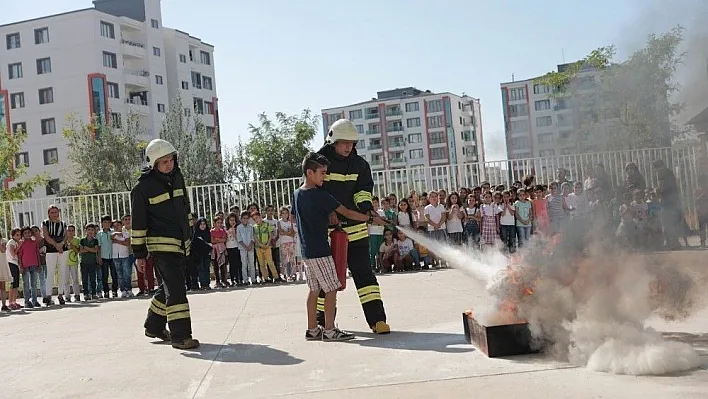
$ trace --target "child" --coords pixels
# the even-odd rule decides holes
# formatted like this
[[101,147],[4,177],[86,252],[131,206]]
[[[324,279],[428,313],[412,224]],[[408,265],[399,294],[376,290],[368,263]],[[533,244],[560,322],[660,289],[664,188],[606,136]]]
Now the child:
[[281,271],[280,252],[278,241],[278,219],[274,217],[275,209],[273,205],[266,205],[266,216],[264,222],[270,225],[272,231],[271,236],[271,240],[270,244],[271,248],[273,262],[278,275],[275,278],[279,281],[283,281],[280,275]]
[[31,228],[32,238],[38,243],[39,247],[39,265],[37,270],[39,282],[39,292],[43,298],[43,302],[45,302],[45,298],[47,297],[46,288],[47,267],[46,256],[46,243],[42,235],[42,233],[39,227],[34,224]]
[[[129,260],[129,252],[127,242],[128,237],[125,234],[121,220],[115,220],[112,225],[113,229],[111,233],[112,249],[111,253],[113,265],[116,271],[118,279],[118,289],[120,289],[122,298],[128,298],[133,297],[132,288],[132,267]],[[117,293],[114,293],[114,298],[117,298]]]
[[395,263],[396,268],[401,271],[410,270],[411,266],[420,266],[420,260],[412,240],[406,236],[404,232],[398,229],[396,245],[398,250],[398,259]]
[[[310,153],[303,159],[302,168],[305,179],[304,184],[293,193],[293,213],[300,222],[298,233],[301,243],[305,266],[308,272],[308,282],[309,291],[307,303],[308,327],[305,334],[306,340],[340,341],[351,340],[354,336],[335,327],[334,320],[337,291],[341,286],[332,257],[331,249],[327,241],[327,232],[331,213],[336,212],[351,220],[382,224],[386,224],[381,218],[364,215],[346,208],[324,190],[319,189],[324,181],[329,162],[322,154]],[[316,316],[319,291],[325,291],[324,308],[325,322],[323,327],[318,325]]]
[[588,202],[586,194],[583,191],[583,186],[581,182],[574,182],[573,185],[573,191],[566,198],[566,203],[569,210],[573,219],[586,219],[588,210]]
[[648,213],[648,206],[645,199],[645,194],[643,190],[638,190],[638,189],[633,192],[633,201],[630,205],[634,216],[634,222],[636,230],[636,236],[635,245],[639,248],[649,248],[648,242],[646,239],[648,231],[647,225],[649,216]]
[[418,227],[424,227],[427,233],[427,221],[425,217],[424,211],[425,207],[429,204],[428,199],[428,194],[424,191],[419,197],[416,209],[418,216],[418,224],[417,222]]
[[295,244],[294,240],[295,232],[293,224],[290,219],[290,211],[286,206],[280,209],[280,219],[277,225],[280,262],[282,268],[282,272],[288,282],[294,281],[295,276],[293,272],[293,267],[295,264]]
[[624,193],[623,198],[623,202],[619,207],[620,222],[616,232],[616,236],[619,240],[619,244],[631,249],[634,248],[636,233],[636,226],[634,220],[635,219],[634,210],[631,205],[632,197],[632,193]]
[[516,249],[516,222],[515,217],[516,211],[513,205],[510,191],[507,190],[502,193],[502,200],[501,211],[499,219],[500,231],[500,237],[506,248],[509,253],[514,253]]
[[21,231],[23,239],[19,246],[17,251],[19,264],[23,274],[23,293],[25,304],[25,308],[30,309],[41,306],[37,300],[37,279],[39,272],[39,249],[40,241],[33,239],[32,230],[28,227],[24,227]]
[[243,280],[241,258],[237,238],[237,229],[239,222],[239,216],[235,213],[230,213],[227,218],[226,223],[226,230],[227,234],[226,247],[228,258],[229,268],[229,272],[231,279],[231,285],[239,287],[243,284]]
[[381,272],[385,273],[389,272],[394,271],[394,266],[398,260],[398,249],[396,243],[393,238],[393,231],[387,228],[384,232],[384,242],[380,246],[379,250],[380,268]]
[[194,289],[207,290],[211,290],[210,283],[210,273],[211,255],[213,251],[211,240],[211,235],[206,218],[199,218],[196,222],[191,244],[191,254],[194,258],[196,272],[196,276],[192,275],[191,280],[191,284]]
[[[416,247],[416,250],[419,255],[420,259],[422,262],[424,268],[427,269],[431,267],[432,263],[430,253],[428,249],[419,243],[415,243]],[[418,233],[424,235],[428,232],[426,226],[418,226]],[[419,262],[418,264],[414,265],[415,269],[420,269],[421,267]]]
[[0,234],[0,299],[1,305],[0,310],[6,312],[10,312],[11,310],[7,305],[8,294],[6,290],[6,283],[12,280],[12,278],[7,260],[6,251],[7,240],[5,240]]
[[212,247],[212,252],[211,254],[216,282],[215,288],[226,288],[230,286],[227,275],[227,261],[226,257],[227,253],[226,247],[227,233],[223,227],[223,218],[217,217],[213,219],[214,226],[210,231],[210,236]]
[[431,239],[437,240],[442,242],[446,242],[447,235],[446,228],[446,211],[444,206],[439,203],[439,194],[435,191],[431,191],[428,196],[429,204],[424,209],[424,215],[428,225],[428,234]]
[[448,195],[446,203],[446,229],[448,237],[453,244],[457,245],[461,245],[463,241],[463,228],[462,221],[465,215],[463,210],[461,207],[460,198],[457,192],[453,192]]
[[568,209],[565,201],[565,197],[559,192],[557,182],[553,182],[549,185],[550,193],[546,197],[548,204],[548,211],[550,222],[551,231],[553,235],[560,233],[565,224]]
[[397,204],[398,204],[397,196],[393,193],[389,193],[386,203],[387,207],[384,207],[385,213],[385,218],[391,222],[395,226],[399,225],[397,218],[398,214]]
[[[111,237],[112,232],[111,227],[112,220],[110,216],[105,215],[101,217],[101,230],[97,234],[97,239],[101,248],[100,259],[97,264],[101,267],[97,271],[97,278],[102,282],[98,288],[98,297],[108,299],[111,291],[113,292],[113,298],[118,298],[118,280],[117,272],[112,260],[112,253],[113,243]],[[108,282],[109,272],[112,280],[112,284],[109,288]]]
[[[475,194],[469,194],[467,197],[467,206],[465,209],[464,227],[466,242],[471,246],[475,248],[479,248],[481,219],[480,207]],[[481,188],[479,188],[480,192]]]
[[248,283],[252,285],[256,282],[254,247],[254,231],[252,227],[249,223],[250,218],[247,210],[241,213],[241,223],[237,228],[237,240],[239,247],[241,259],[243,280],[244,284]]
[[79,246],[81,274],[84,293],[84,301],[96,300],[100,297],[97,294],[101,281],[97,274],[100,269],[100,263],[101,250],[99,242],[96,238],[96,231],[98,226],[92,223],[88,223],[85,227],[85,232],[86,236],[79,241]]
[[522,188],[517,191],[519,199],[514,204],[516,219],[516,228],[519,239],[518,247],[521,247],[530,240],[532,223],[534,219],[533,214],[532,203],[528,199],[527,191]]
[[494,246],[499,235],[500,228],[498,224],[498,220],[497,215],[503,211],[499,206],[492,202],[492,194],[486,191],[483,195],[484,204],[481,207],[480,212],[482,217],[481,230],[481,236],[483,245]]
[[70,284],[69,279],[71,279],[71,288],[73,288],[74,298],[74,302],[80,302],[80,290],[78,266],[79,262],[80,244],[81,239],[76,236],[76,229],[75,225],[68,225],[67,230],[66,245],[68,249],[68,258],[67,262],[68,270],[68,274],[60,278],[61,282],[61,288],[65,296],[66,301],[70,302]]
[[548,212],[548,202],[545,197],[545,189],[543,185],[538,185],[534,188],[535,198],[532,204],[532,210],[536,224],[534,230],[543,235],[550,235],[551,231],[550,224],[550,220]]
[[267,280],[272,283],[276,283],[280,278],[278,274],[272,257],[271,244],[271,239],[274,233],[271,226],[263,220],[259,212],[254,212],[251,216],[255,223],[253,227],[254,231],[255,251],[256,257],[260,268],[261,278],[261,284],[264,284]]
[[398,206],[398,211],[397,216],[398,226],[405,227],[405,228],[414,229],[417,221],[413,212],[410,204],[407,199],[404,198],[399,201]]
[[21,239],[21,229],[15,227],[11,232],[10,238],[6,245],[6,255],[8,264],[12,278],[11,288],[9,294],[9,302],[8,307],[12,310],[18,310],[22,308],[16,301],[18,295],[18,291],[20,279],[19,278],[20,274],[19,263],[17,252]]
[[[379,262],[378,257],[379,248],[384,239],[384,227],[370,224],[368,227],[368,231],[370,236],[369,243],[370,266],[376,271]],[[373,209],[382,217],[385,217],[385,213],[381,206],[378,197],[374,196],[372,200]],[[385,204],[387,200],[383,199],[383,203]]]

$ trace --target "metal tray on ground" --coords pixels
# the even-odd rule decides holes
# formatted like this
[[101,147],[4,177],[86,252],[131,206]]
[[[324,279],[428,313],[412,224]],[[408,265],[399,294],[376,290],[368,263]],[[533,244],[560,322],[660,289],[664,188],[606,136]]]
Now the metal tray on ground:
[[463,312],[463,325],[465,336],[467,341],[476,347],[490,358],[497,357],[504,357],[537,353],[541,350],[532,348],[532,337],[527,323],[512,324],[492,326],[486,326],[467,314]]

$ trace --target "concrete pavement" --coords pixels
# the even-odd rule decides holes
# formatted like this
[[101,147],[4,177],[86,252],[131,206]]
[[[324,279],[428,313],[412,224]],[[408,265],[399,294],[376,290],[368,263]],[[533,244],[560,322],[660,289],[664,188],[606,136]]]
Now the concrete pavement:
[[[339,296],[338,326],[359,335],[354,341],[342,343],[307,342],[303,339],[305,323],[304,301],[307,289],[305,285],[271,286],[189,295],[194,334],[203,344],[196,352],[180,351],[143,337],[142,323],[149,301],[144,299],[115,300],[20,312],[0,317],[0,339],[4,361],[0,367],[4,398],[253,398],[286,396],[296,398],[366,397],[407,398],[626,398],[708,398],[708,372],[706,368],[669,377],[637,377],[600,374],[549,360],[540,355],[490,360],[463,340],[461,312],[484,303],[486,299],[480,286],[455,269],[390,275],[379,277],[390,323],[395,332],[387,336],[373,336],[368,331],[353,285]],[[680,324],[652,323],[659,330],[684,332],[676,337],[694,345],[708,364],[708,310]]]

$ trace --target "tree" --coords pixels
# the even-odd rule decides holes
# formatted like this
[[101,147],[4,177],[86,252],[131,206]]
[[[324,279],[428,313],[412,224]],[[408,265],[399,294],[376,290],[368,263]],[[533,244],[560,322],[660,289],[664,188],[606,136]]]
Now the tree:
[[193,111],[185,112],[185,109],[193,109],[184,107],[181,97],[177,96],[171,103],[163,121],[159,137],[173,144],[179,153],[179,164],[184,176],[187,185],[202,185],[222,183],[224,179],[219,152],[215,142],[215,130],[211,135],[202,120],[203,108],[199,109],[195,106]]
[[[49,180],[46,174],[39,175],[24,179],[21,178],[26,175],[26,166],[22,164],[16,164],[16,156],[20,151],[27,136],[26,132],[19,130],[11,134],[8,133],[4,123],[0,123],[0,185],[4,185],[0,192],[0,202],[22,200],[31,194],[37,186],[46,185]],[[12,181],[23,180],[14,184],[6,189],[4,183],[6,179]]]
[[140,121],[140,114],[129,112],[126,118],[115,119],[105,124],[92,120],[87,124],[74,114],[67,117],[67,124],[63,131],[63,135],[68,141],[69,152],[68,156],[73,165],[72,173],[66,174],[73,182],[67,189],[63,190],[62,195],[88,194],[130,191],[136,182],[143,164],[143,157],[142,153],[147,143],[141,138],[145,133]]
[[309,109],[304,109],[300,115],[293,115],[289,116],[281,112],[275,113],[275,121],[270,120],[264,112],[258,115],[258,125],[249,124],[250,140],[245,147],[246,164],[256,180],[264,180],[290,178],[302,176],[301,163],[305,155],[311,151],[310,145],[318,130],[319,122],[319,117],[312,114]]
[[683,40],[683,28],[678,26],[661,35],[649,34],[645,47],[634,52],[625,62],[612,62],[616,52],[615,46],[602,47],[593,51],[585,58],[557,72],[551,72],[537,79],[534,83],[549,86],[551,90],[550,97],[571,99],[578,116],[574,124],[574,134],[566,139],[573,142],[582,153],[587,148],[599,150],[594,144],[599,143],[607,149],[629,149],[670,146],[672,139],[686,132],[671,120],[681,111],[683,104],[672,102],[671,97],[680,87],[674,78],[677,67],[683,62],[685,54],[680,52],[680,46]]
[[231,148],[226,148],[224,151],[222,165],[225,182],[235,183],[238,182],[243,183],[253,179],[252,173],[248,166],[248,159],[246,151],[246,147],[240,139],[235,147]]

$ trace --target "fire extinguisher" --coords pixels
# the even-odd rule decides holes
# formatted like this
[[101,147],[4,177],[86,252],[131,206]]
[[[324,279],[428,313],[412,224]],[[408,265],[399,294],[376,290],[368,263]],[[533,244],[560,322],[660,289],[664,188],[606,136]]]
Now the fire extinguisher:
[[337,226],[330,234],[330,245],[337,275],[341,284],[339,291],[343,291],[346,287],[347,272],[348,242],[348,235],[341,227]]

